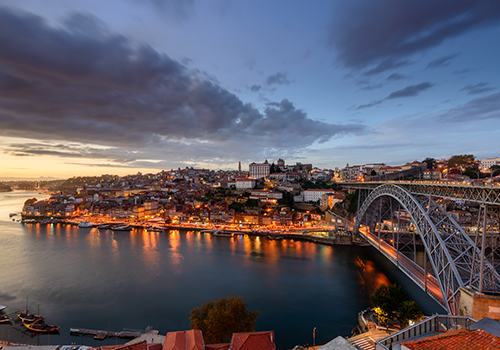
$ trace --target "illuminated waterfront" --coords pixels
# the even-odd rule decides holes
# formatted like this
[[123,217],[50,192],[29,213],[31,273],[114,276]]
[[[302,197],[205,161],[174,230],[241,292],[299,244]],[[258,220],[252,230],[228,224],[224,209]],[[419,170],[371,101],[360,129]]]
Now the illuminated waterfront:
[[216,237],[201,233],[176,231],[162,233],[139,230],[128,232],[114,232],[109,230],[85,229],[67,225],[23,225],[8,218],[10,212],[19,211],[26,198],[41,197],[35,192],[0,193],[0,304],[8,306],[7,313],[23,307],[28,295],[32,311],[40,304],[40,311],[47,321],[61,326],[60,335],[28,337],[8,325],[0,325],[2,338],[26,342],[51,343],[115,344],[115,338],[99,342],[89,337],[76,337],[68,335],[70,326],[119,331],[123,328],[145,329],[149,324],[164,334],[168,331],[189,329],[189,310],[208,300],[232,294],[242,296],[252,309],[261,310],[261,315],[257,322],[257,330],[275,330],[278,348],[291,348],[296,344],[312,343],[312,330],[315,326],[317,343],[326,342],[338,335],[349,336],[359,311],[369,306],[369,296],[378,284],[389,281],[401,283],[421,305],[426,313],[442,311],[433,301],[422,293],[389,262],[369,247],[337,246],[333,247],[289,240],[275,241],[260,237],[238,236],[234,238]]

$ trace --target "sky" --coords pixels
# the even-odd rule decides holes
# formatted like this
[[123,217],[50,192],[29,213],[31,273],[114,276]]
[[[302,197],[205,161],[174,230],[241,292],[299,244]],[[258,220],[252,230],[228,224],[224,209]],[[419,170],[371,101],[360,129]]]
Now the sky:
[[496,0],[427,0],[411,1],[389,0],[319,0],[312,2],[292,0],[82,0],[0,0],[0,179],[47,177],[56,178],[110,174],[154,173],[164,170],[191,167],[218,169],[237,169],[240,160],[244,171],[250,162],[285,160],[286,164],[309,163],[322,169],[374,163],[398,165],[431,157],[438,159],[458,154],[474,154],[477,159],[500,157],[500,2]]

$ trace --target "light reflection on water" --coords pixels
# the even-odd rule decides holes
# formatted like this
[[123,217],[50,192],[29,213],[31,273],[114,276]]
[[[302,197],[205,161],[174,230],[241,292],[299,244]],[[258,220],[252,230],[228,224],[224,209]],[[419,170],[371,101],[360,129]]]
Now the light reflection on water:
[[[85,229],[62,224],[48,225],[25,225],[9,220],[8,213],[19,210],[25,200],[38,194],[17,192],[9,194],[0,194],[0,303],[8,306],[7,313],[24,307],[28,295],[32,311],[39,304],[43,315],[50,322],[61,326],[60,336],[51,336],[51,343],[115,344],[115,338],[99,342],[90,337],[74,337],[69,335],[69,327],[78,327],[119,331],[124,328],[145,329],[149,324],[164,334],[168,331],[189,329],[189,314],[191,309],[207,301],[232,294],[242,296],[251,309],[261,310],[261,315],[257,323],[257,330],[275,330],[278,348],[291,348],[297,344],[311,343],[311,330],[315,326],[317,343],[326,342],[339,335],[347,336],[354,327],[358,312],[369,306],[369,295],[381,283],[400,281],[406,289],[416,290],[411,282],[407,283],[401,273],[371,248],[318,245],[302,241],[270,240],[265,237],[236,236],[232,238],[211,236],[207,233],[172,231],[162,233],[139,230],[127,232],[115,232],[111,230]],[[10,332],[11,339],[47,344],[49,339],[44,335],[30,338],[7,325],[1,325],[0,331]],[[427,306],[427,313],[440,311],[428,297],[419,295]]]

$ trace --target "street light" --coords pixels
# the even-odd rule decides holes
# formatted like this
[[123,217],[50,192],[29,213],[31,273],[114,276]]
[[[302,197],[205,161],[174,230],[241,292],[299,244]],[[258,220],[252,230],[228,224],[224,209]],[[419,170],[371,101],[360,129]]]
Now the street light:
[[315,335],[316,327],[314,327],[313,330],[313,347],[315,347]]

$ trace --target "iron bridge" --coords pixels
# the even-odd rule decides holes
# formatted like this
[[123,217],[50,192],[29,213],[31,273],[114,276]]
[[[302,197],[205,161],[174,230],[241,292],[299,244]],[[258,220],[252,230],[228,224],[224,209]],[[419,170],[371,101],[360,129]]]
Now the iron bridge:
[[[358,209],[353,232],[358,233],[402,270],[411,279],[431,296],[451,315],[458,315],[460,292],[460,288],[468,286],[479,292],[496,294],[500,294],[500,276],[488,255],[495,256],[495,251],[490,249],[488,254],[485,242],[488,229],[488,206],[500,205],[500,186],[475,186],[471,184],[400,181],[375,183],[371,182],[339,183],[342,187],[359,189]],[[444,198],[479,203],[480,209],[477,230],[474,241],[463,229],[443,208],[438,202],[440,198]],[[419,253],[418,246],[423,246],[424,254]]]

